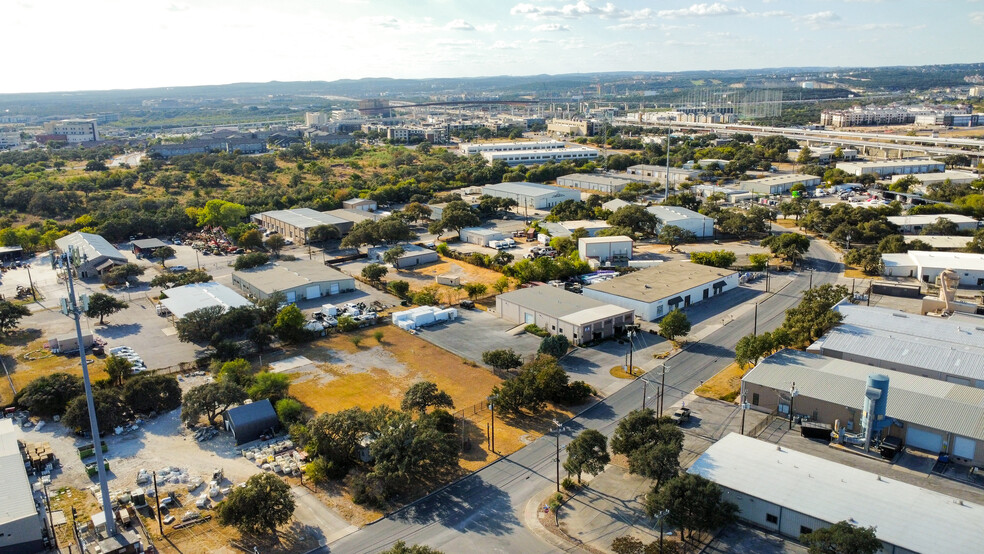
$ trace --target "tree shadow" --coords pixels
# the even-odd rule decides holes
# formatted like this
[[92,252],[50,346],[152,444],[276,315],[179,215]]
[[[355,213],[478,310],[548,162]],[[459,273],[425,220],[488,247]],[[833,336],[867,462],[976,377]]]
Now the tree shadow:
[[102,337],[115,339],[140,333],[143,325],[139,323],[131,323],[115,325],[109,322],[105,325],[97,327],[97,331]]
[[424,525],[439,522],[444,525],[465,532],[499,536],[507,534],[520,525],[508,496],[503,490],[486,482],[476,474],[452,485],[428,497],[417,503],[397,511],[389,518],[418,525]]
[[18,329],[8,334],[2,338],[2,343],[8,346],[25,346],[41,338],[43,332],[39,329],[31,328],[25,329]]

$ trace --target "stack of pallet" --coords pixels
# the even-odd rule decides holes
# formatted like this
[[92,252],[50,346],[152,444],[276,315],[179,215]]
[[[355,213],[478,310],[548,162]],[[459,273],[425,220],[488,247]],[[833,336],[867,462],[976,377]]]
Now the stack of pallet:
[[54,462],[54,455],[49,442],[41,443],[27,443],[25,447],[25,453],[28,460],[31,465],[35,470],[40,471],[44,469],[47,464]]

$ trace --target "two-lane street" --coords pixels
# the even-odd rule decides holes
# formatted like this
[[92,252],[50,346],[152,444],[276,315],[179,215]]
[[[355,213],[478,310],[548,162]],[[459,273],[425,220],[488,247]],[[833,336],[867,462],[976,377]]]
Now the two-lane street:
[[[425,544],[447,552],[506,552],[545,553],[557,550],[525,527],[522,520],[525,506],[532,497],[551,485],[556,477],[555,452],[555,435],[551,434],[471,475],[419,501],[324,548],[318,552],[352,553],[375,552],[387,548],[399,539],[409,544]],[[665,361],[669,369],[666,378],[666,409],[672,406],[701,383],[731,363],[735,344],[743,336],[752,332],[753,317],[750,311]],[[592,428],[610,436],[620,419],[641,405],[645,379],[651,398],[659,379],[658,371],[634,381],[564,424],[560,439],[561,459],[565,457],[564,446],[583,429]],[[795,305],[810,284],[811,271],[801,271],[782,290],[766,296],[760,303],[758,311],[758,328],[760,332],[773,329],[781,324],[785,310]],[[835,282],[842,269],[836,254],[818,241],[813,241],[806,262],[813,270],[813,286]]]

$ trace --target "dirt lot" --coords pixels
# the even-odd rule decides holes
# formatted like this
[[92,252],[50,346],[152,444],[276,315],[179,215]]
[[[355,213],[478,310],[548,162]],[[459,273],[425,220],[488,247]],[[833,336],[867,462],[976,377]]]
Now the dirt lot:
[[[82,376],[81,362],[78,356],[53,355],[47,350],[42,348],[44,341],[39,330],[35,329],[20,330],[5,338],[0,346],[0,357],[2,357],[4,368],[9,372],[10,382],[4,377],[0,377],[4,382],[0,384],[0,406],[12,403],[14,393],[11,388],[10,383],[18,391],[38,377],[56,372],[64,372]],[[88,359],[90,360],[89,370],[91,379],[95,381],[108,376],[103,369],[104,365],[103,360],[90,355]],[[25,359],[25,354],[29,355],[31,360]]]
[[[416,267],[412,269],[395,269],[391,268],[385,277],[385,281],[403,280],[409,282],[412,291],[418,291],[427,287],[436,286],[436,275],[450,274],[460,276],[461,284],[477,282],[490,286],[497,280],[502,277],[502,274],[492,270],[475,266],[461,261],[441,257],[440,261]],[[338,268],[349,275],[358,276],[367,263],[359,261],[345,264]],[[439,299],[443,301],[449,300],[440,295],[448,291],[454,291],[453,287],[438,285]],[[462,292],[451,300],[456,301],[465,296]]]

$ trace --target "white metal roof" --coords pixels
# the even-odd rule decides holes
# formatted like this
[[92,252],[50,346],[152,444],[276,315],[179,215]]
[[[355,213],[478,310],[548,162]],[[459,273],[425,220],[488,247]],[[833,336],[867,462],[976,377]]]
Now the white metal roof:
[[965,248],[972,238],[967,236],[928,235],[905,235],[904,240],[907,244],[918,240],[926,244],[935,249],[958,249]]
[[700,475],[725,487],[830,523],[845,521],[863,527],[874,526],[879,540],[916,552],[977,552],[984,543],[984,507],[916,486],[879,476],[875,474],[748,437],[732,433],[708,448],[689,469],[688,473]]
[[281,261],[274,264],[266,264],[253,268],[235,271],[234,275],[265,293],[270,294],[276,291],[283,291],[302,286],[353,280],[351,276],[345,274],[318,261],[302,260],[295,261]]
[[915,215],[888,216],[886,220],[898,226],[921,225],[935,224],[937,220],[941,218],[957,224],[962,223],[977,223],[976,219],[968,216],[957,214],[919,214]]
[[929,268],[940,269],[951,268],[958,271],[964,270],[979,271],[984,271],[984,254],[957,252],[923,251],[910,251],[905,254],[915,263],[924,269]]
[[676,221],[699,220],[711,220],[708,217],[688,209],[676,206],[653,205],[646,208],[646,210],[656,216],[665,224],[671,224]]
[[504,233],[498,229],[490,228],[490,229],[479,227],[468,227],[462,229],[458,234],[465,233],[481,236],[494,236],[501,235]]
[[747,185],[773,185],[802,182],[805,183],[814,181],[819,182],[821,178],[813,175],[805,174],[786,174],[782,175],[776,175],[742,182],[738,184],[743,187]]
[[605,236],[603,237],[582,237],[578,239],[578,244],[595,244],[618,243],[628,242],[629,243],[633,243],[633,239],[626,236]]
[[298,208],[295,209],[266,211],[256,215],[261,216],[266,216],[297,228],[306,229],[316,227],[322,225],[335,225],[347,223],[349,221],[336,216],[321,212],[308,208]]
[[37,514],[32,491],[17,442],[16,429],[11,418],[0,419],[0,473],[3,477],[0,482],[0,525],[32,516]]
[[483,190],[491,190],[533,197],[546,196],[552,195],[561,192],[567,194],[574,192],[570,189],[537,183],[527,182],[507,182],[503,183],[485,185]]
[[609,304],[581,310],[562,317],[562,320],[573,325],[586,325],[600,320],[633,313],[633,310]]
[[251,305],[249,301],[224,285],[213,282],[195,283],[166,290],[167,298],[160,301],[178,320],[191,312],[205,307],[219,306],[226,310],[233,308]]
[[890,380],[886,411],[887,416],[901,421],[984,441],[984,390],[939,380],[793,350],[783,350],[765,359],[745,375],[743,382],[787,391],[794,382],[801,396],[857,409],[863,408],[867,376],[875,373],[887,376]]
[[65,252],[71,246],[77,249],[80,255],[85,255],[90,261],[101,257],[105,257],[126,263],[126,257],[106,239],[99,235],[89,233],[75,232],[59,239],[55,241],[56,245],[61,252]]
[[499,295],[498,298],[546,315],[550,317],[563,318],[579,311],[605,306],[604,302],[565,290],[562,288],[546,285],[522,288]]

